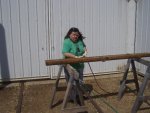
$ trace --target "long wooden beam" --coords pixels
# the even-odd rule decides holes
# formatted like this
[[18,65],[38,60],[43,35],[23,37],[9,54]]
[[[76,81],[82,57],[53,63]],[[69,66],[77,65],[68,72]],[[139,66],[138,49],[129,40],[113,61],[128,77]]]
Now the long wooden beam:
[[92,62],[103,61],[101,62],[112,60],[127,59],[135,58],[150,57],[150,53],[137,53],[133,54],[124,54],[112,55],[98,56],[89,57],[77,58],[60,59],[58,59],[46,60],[45,62],[47,66],[51,65],[55,65],[68,64],[78,63],[87,62]]

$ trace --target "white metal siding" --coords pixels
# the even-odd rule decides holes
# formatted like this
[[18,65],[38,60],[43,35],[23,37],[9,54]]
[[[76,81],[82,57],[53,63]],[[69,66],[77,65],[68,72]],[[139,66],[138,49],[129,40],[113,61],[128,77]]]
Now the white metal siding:
[[0,37],[0,43],[1,47],[0,52],[0,61],[1,67],[0,78],[3,79],[7,78],[8,81],[9,77],[11,79],[21,78],[32,77],[47,75],[48,74],[46,65],[45,64],[44,60],[49,58],[48,57],[48,49],[47,51],[48,43],[48,12],[48,1],[46,0],[0,0],[0,29],[1,34],[5,34]]
[[[45,65],[45,60],[47,59],[62,58],[61,50],[64,37],[70,27],[78,27],[83,34],[86,37],[85,42],[89,51],[88,56],[95,56],[113,54],[117,54],[126,53],[126,48],[127,42],[126,40],[128,32],[127,28],[127,8],[128,2],[125,0],[0,0],[0,35],[1,33],[0,42],[0,79],[12,79],[42,76],[40,77],[52,75],[51,77],[55,76],[58,70],[58,66],[51,66],[48,69]],[[105,72],[116,71],[126,63],[122,61],[115,61],[103,62],[91,63],[93,69],[95,73],[100,72]],[[85,73],[90,73],[89,69],[86,64]]]
[[[127,3],[129,3],[125,0],[62,0],[51,0],[50,2],[51,10],[50,8],[50,13],[51,32],[50,36],[51,44],[50,43],[51,49],[50,47],[51,53],[51,59],[58,58],[62,58],[61,50],[64,37],[71,26],[72,27],[78,27],[83,34],[83,35],[87,37],[85,40],[85,42],[87,46],[88,52],[88,56],[95,56],[113,54],[117,54],[126,53],[127,24]],[[103,62],[91,63],[93,69],[95,73],[100,72],[102,72],[117,71],[118,67],[120,67],[124,65],[124,61],[112,61],[108,62]],[[58,70],[58,66],[53,66],[53,68],[51,71],[52,76],[55,76]],[[88,67],[86,64],[85,73],[89,73],[90,71]]]
[[[138,9],[137,12],[137,20],[136,25],[137,23],[136,30],[136,39],[135,48],[135,52],[150,52],[150,1],[148,0],[138,0],[137,9]],[[142,73],[144,73],[146,68],[146,67],[142,65],[137,65],[140,67],[138,67]],[[149,58],[146,59],[150,60]]]

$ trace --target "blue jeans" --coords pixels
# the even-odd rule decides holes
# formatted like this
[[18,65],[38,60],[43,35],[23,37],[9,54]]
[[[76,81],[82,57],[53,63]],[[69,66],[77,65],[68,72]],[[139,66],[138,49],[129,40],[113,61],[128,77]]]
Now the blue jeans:
[[[71,100],[72,100],[76,99],[77,94],[78,96],[77,90],[75,86],[76,86],[76,83],[74,79],[72,85],[73,83],[73,86],[70,93],[69,98]],[[76,69],[76,70],[79,74],[79,82],[80,84],[83,80],[83,74],[84,68],[80,68],[82,69]],[[65,67],[64,69],[65,77],[68,84],[68,82],[70,77],[69,73]]]
[[[76,69],[76,70],[79,74],[79,81],[83,81],[83,74],[84,68],[80,68],[82,69]],[[64,68],[65,77],[67,82],[69,81],[69,78],[70,76],[66,68]]]

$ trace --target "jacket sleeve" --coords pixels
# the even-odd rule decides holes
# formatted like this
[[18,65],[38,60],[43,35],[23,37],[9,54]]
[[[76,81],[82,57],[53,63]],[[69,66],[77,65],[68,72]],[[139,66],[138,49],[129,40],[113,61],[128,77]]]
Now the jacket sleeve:
[[66,41],[68,40],[64,40],[62,51],[62,53],[66,53],[70,52],[70,46],[68,42]]

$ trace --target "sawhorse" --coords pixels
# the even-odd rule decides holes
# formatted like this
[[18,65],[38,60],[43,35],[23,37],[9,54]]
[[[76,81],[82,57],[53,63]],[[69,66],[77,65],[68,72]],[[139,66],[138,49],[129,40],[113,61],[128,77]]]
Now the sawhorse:
[[[84,105],[83,96],[81,91],[80,88],[78,80],[75,80],[74,77],[75,76],[70,75],[74,73],[71,69],[70,67],[67,67],[63,65],[62,64],[59,68],[59,70],[55,84],[52,91],[52,99],[50,104],[50,108],[54,107],[53,106],[53,104],[56,92],[58,88],[59,81],[61,73],[63,69],[63,68],[67,68],[68,73],[69,71],[70,76],[69,80],[67,84],[67,88],[64,98],[61,111],[63,112],[61,113],[71,113],[84,112],[88,110],[89,109],[85,106]],[[77,93],[78,93],[81,106],[74,107],[70,108],[67,108],[67,106],[69,95],[73,87],[76,87],[74,88],[77,89]],[[74,79],[76,82],[76,84],[77,85],[73,86],[73,83]],[[76,98],[75,100],[74,98],[74,103],[77,104]]]
[[[121,85],[119,91],[118,97],[120,100],[125,90],[127,82],[128,83],[129,83],[127,79],[127,76],[130,64],[132,65],[132,67],[134,75],[134,80],[131,81],[134,82],[135,82],[136,87],[138,94],[132,108],[131,113],[136,113],[137,111],[140,107],[144,100],[145,101],[146,101],[150,99],[150,96],[143,96],[144,92],[145,89],[149,79],[150,79],[150,62],[142,59],[128,59],[127,64],[125,70],[125,71]],[[146,72],[144,76],[144,79],[139,89],[139,86],[137,77],[136,70],[135,66],[134,61],[136,61],[147,66],[147,68]]]
[[[135,64],[133,59],[129,59],[128,58],[127,63],[125,67],[125,70],[122,81],[121,82],[121,83],[118,95],[118,97],[119,101],[122,97],[126,89],[126,84],[131,83],[135,83],[135,86],[138,93],[139,89],[139,85],[137,76]],[[133,73],[134,79],[127,80],[127,78],[128,74],[130,66],[131,65]]]

